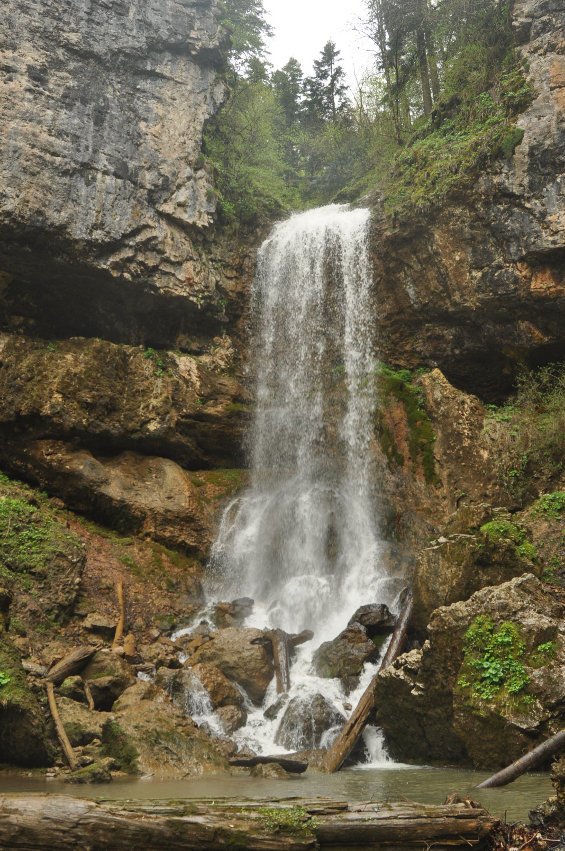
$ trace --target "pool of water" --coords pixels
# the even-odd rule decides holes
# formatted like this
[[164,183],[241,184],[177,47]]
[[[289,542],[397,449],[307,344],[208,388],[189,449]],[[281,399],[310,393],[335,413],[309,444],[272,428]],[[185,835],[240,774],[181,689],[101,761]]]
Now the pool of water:
[[77,786],[54,779],[0,776],[0,793],[20,793],[45,792],[83,797],[122,800],[221,798],[278,799],[292,797],[327,797],[337,800],[361,801],[400,800],[407,799],[432,804],[442,804],[448,794],[456,793],[482,803],[493,815],[508,822],[527,821],[528,811],[552,794],[552,789],[548,774],[527,774],[505,788],[476,791],[475,786],[488,776],[488,772],[478,772],[456,769],[421,767],[400,767],[396,765],[389,768],[368,767],[343,770],[333,775],[325,775],[312,772],[286,779],[262,778],[243,776],[189,778],[179,781],[161,781],[153,779],[117,780],[110,784]]

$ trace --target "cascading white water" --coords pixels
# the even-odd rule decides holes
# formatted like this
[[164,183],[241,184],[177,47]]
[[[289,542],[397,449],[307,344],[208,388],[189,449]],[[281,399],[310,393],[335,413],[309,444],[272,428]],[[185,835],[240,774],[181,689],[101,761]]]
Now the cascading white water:
[[[227,507],[212,554],[213,597],[226,600],[245,595],[255,599],[254,626],[282,628],[288,632],[314,630],[314,641],[300,649],[292,671],[292,687],[289,697],[321,694],[341,713],[348,700],[355,704],[359,693],[346,696],[339,680],[323,680],[311,673],[312,652],[324,641],[336,637],[360,605],[376,602],[394,607],[398,586],[383,571],[380,561],[382,547],[377,530],[371,446],[376,408],[373,293],[369,253],[369,211],[336,204],[295,215],[275,227],[260,249],[253,297],[254,331],[252,359],[256,388],[256,416],[248,437],[251,477],[250,487]],[[282,750],[273,743],[278,721],[269,721],[250,705],[249,723],[233,737],[259,752]],[[380,738],[373,736],[373,756],[380,755]],[[372,671],[365,670],[358,692],[366,685]],[[273,682],[264,705],[276,699]]]
[[224,599],[245,594],[254,598],[263,621],[291,632],[314,629],[317,643],[336,635],[360,604],[375,601],[391,603],[394,592],[379,568],[380,543],[376,528],[376,513],[371,485],[371,445],[375,413],[372,284],[368,247],[369,211],[338,204],[295,215],[275,227],[259,252],[254,294],[255,339],[252,352],[256,381],[256,416],[248,439],[252,474],[250,489],[227,508],[212,555],[212,565]]

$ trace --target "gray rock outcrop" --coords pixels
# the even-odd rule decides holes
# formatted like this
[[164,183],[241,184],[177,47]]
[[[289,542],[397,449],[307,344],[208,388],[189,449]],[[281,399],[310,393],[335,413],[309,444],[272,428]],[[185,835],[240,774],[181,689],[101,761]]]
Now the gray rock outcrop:
[[[210,224],[217,199],[201,149],[202,127],[222,102],[225,90],[217,72],[222,69],[227,33],[222,24],[219,0],[111,0],[103,4],[77,0],[7,0],[0,23],[0,130],[3,142],[0,152],[0,287],[5,325],[24,328],[41,336],[95,335],[124,340],[169,334],[212,320],[218,325],[224,312],[215,289],[218,280],[210,270],[203,272],[198,246],[198,230]],[[147,327],[158,303],[169,315],[161,317],[162,329]]]

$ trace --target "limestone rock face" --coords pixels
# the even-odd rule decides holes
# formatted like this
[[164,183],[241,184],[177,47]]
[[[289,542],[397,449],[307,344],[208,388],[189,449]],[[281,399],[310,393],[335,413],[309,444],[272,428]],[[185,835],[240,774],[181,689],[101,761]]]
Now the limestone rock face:
[[528,76],[536,92],[532,105],[516,120],[524,135],[513,156],[490,166],[473,187],[461,191],[436,211],[387,227],[378,219],[375,224],[374,252],[377,290],[379,351],[385,361],[409,367],[425,364],[439,367],[455,385],[494,399],[511,386],[517,363],[526,355],[532,362],[549,361],[562,354],[562,335],[565,288],[562,259],[565,248],[565,135],[562,130],[565,105],[565,59],[564,55],[565,11],[561,2],[549,3],[539,0],[520,0],[513,4],[513,24],[520,54],[529,68]]
[[219,669],[212,665],[204,663],[199,663],[192,667],[192,672],[202,683],[209,695],[214,708],[228,706],[241,706],[243,703],[243,696],[239,690],[226,678]]
[[[200,149],[203,125],[221,103],[225,91],[216,73],[222,68],[227,32],[220,24],[221,13],[219,0],[157,0],[148,4],[129,0],[112,0],[102,5],[76,0],[10,0],[4,4],[0,32],[2,79],[0,86],[0,127],[4,142],[0,154],[0,274],[5,308],[12,322],[34,323],[57,335],[64,323],[74,323],[74,333],[114,335],[146,326],[157,303],[167,302],[168,326],[186,327],[207,312],[208,320],[220,325],[223,312],[216,288],[218,277],[203,270],[196,230],[210,223],[217,199]],[[203,292],[214,298],[216,307],[202,310]]]
[[261,630],[250,628],[239,629],[230,627],[216,632],[210,641],[201,646],[186,663],[191,668],[204,661],[218,668],[226,677],[242,686],[253,701],[257,703],[261,702],[274,673],[273,663],[263,644],[253,644],[254,640],[264,638]]
[[[565,720],[563,701],[565,649],[564,615],[565,597],[544,585],[530,573],[500,585],[479,590],[469,600],[436,609],[428,625],[429,639],[422,648],[401,656],[379,676],[376,688],[377,722],[384,729],[391,754],[400,759],[471,764],[478,768],[497,768],[510,763],[561,728]],[[498,636],[498,647],[506,647],[507,677],[499,680],[495,667],[489,675],[497,681],[491,691],[489,679],[480,680],[469,664],[469,658],[486,659],[485,648],[475,636],[469,650],[469,628],[477,625],[477,618],[487,638]]]

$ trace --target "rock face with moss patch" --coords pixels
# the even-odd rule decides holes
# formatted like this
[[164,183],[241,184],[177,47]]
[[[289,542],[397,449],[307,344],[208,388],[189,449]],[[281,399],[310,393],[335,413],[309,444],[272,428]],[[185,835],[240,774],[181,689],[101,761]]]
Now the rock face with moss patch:
[[48,742],[46,726],[43,714],[36,698],[29,689],[18,653],[7,637],[0,632],[0,762],[21,766],[43,766],[51,764],[53,756]]
[[428,625],[429,638],[422,650],[403,655],[379,676],[376,689],[377,723],[382,726],[392,755],[400,760],[451,762],[485,768],[497,768],[511,762],[561,728],[565,722],[563,702],[565,661],[565,596],[554,592],[529,573],[496,587],[484,588],[466,601],[436,609]]
[[[537,563],[537,553],[524,528],[510,521],[510,515],[502,509],[494,511],[484,505],[483,519],[487,520],[473,534],[465,533],[452,534],[440,538],[420,552],[417,558],[413,581],[414,599],[413,626],[423,635],[432,612],[439,607],[467,599],[476,591],[487,586],[496,585],[528,572],[541,572]],[[497,519],[489,519],[494,515]]]

